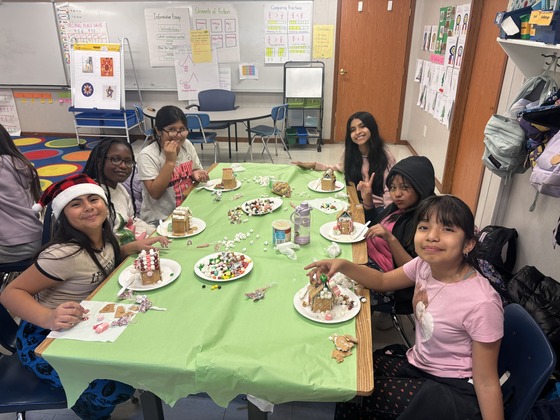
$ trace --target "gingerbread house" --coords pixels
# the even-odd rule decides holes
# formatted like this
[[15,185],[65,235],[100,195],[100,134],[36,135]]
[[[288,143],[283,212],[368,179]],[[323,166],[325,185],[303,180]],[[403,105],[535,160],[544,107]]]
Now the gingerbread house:
[[179,236],[184,235],[188,233],[191,227],[192,215],[190,209],[187,207],[177,207],[173,212],[171,216],[172,234],[175,236]]
[[311,308],[312,312],[326,312],[332,310],[334,304],[335,296],[333,292],[329,287],[327,283],[321,283],[315,284],[310,284],[308,287],[309,290],[308,295],[308,304]]
[[135,261],[135,268],[139,271],[143,285],[150,285],[155,284],[162,280],[162,277],[160,263],[159,250],[152,249],[148,251],[142,250],[138,256]]
[[237,185],[237,181],[234,173],[232,168],[223,168],[222,173],[222,180],[221,184],[222,184],[224,189],[234,189]]
[[351,213],[347,210],[343,210],[337,215],[336,224],[336,228],[341,234],[348,235],[352,233],[354,229],[354,224]]
[[321,180],[321,189],[324,191],[332,191],[335,189],[336,183],[336,177],[333,170],[329,168],[324,172],[322,177]]

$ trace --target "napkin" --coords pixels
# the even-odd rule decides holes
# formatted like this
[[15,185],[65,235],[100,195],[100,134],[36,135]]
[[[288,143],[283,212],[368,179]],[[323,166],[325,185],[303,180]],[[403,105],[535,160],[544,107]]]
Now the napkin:
[[[110,327],[105,331],[101,333],[96,333],[93,327],[98,324],[105,322],[110,323],[115,320],[114,313],[107,313],[99,314],[99,311],[108,304],[115,304],[115,308],[118,306],[123,306],[127,312],[132,305],[139,306],[133,303],[127,304],[110,302],[90,301],[83,301],[79,304],[90,311],[85,315],[89,318],[80,322],[71,328],[60,331],[51,331],[47,338],[54,338],[69,339],[85,341],[114,342],[127,327],[127,325],[122,326]],[[98,315],[103,316],[103,320],[98,320]]]
[[337,213],[347,208],[348,204],[341,200],[334,198],[318,198],[311,200],[307,201],[310,206],[326,214]]

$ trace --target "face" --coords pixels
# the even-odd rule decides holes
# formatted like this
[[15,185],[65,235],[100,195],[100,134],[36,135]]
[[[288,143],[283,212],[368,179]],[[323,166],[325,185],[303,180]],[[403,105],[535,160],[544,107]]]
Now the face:
[[404,210],[414,205],[419,200],[419,196],[412,186],[400,175],[396,175],[393,179],[389,187],[391,198],[396,205],[400,210]]
[[470,241],[466,241],[465,236],[465,232],[460,228],[456,226],[446,226],[437,221],[437,214],[432,214],[429,220],[423,220],[419,222],[415,235],[415,248],[417,255],[430,264],[442,265],[457,264],[461,263],[463,259],[463,254],[472,250],[474,246],[474,240]]
[[362,120],[358,119],[353,119],[350,124],[350,136],[353,142],[359,146],[364,145],[371,139],[371,134],[369,129],[363,124]]
[[177,142],[178,146],[183,144],[188,134],[188,130],[185,125],[182,121],[178,120],[175,123],[168,125],[161,130],[157,130],[160,136],[160,143],[163,147],[169,141]]
[[110,187],[115,188],[117,184],[125,181],[131,174],[134,163],[132,154],[129,148],[123,144],[115,143],[108,150],[103,169],[103,172],[105,180]]
[[108,213],[108,208],[104,200],[99,196],[95,194],[87,194],[78,197],[69,202],[65,207],[63,211],[71,226],[78,230],[87,234],[90,233],[96,233],[101,231],[103,222],[106,220]]

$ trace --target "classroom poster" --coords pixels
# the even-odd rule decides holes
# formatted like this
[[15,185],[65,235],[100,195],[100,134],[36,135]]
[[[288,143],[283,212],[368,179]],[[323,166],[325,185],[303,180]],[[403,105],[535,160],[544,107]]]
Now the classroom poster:
[[456,9],[455,21],[454,26],[453,35],[457,37],[466,36],[470,19],[470,11],[471,5],[469,2],[468,4],[458,5]]
[[426,51],[430,50],[429,49],[431,34],[431,26],[427,24],[424,28],[422,41],[422,45],[421,49]]
[[220,88],[219,74],[216,49],[212,48],[212,61],[195,63],[190,45],[184,44],[175,44],[173,49],[174,53],[175,75],[176,74],[178,96],[178,100],[198,100],[198,91],[209,89],[215,89]]
[[174,51],[173,46],[175,42],[186,43],[190,43],[190,25],[189,12],[188,8],[149,8],[144,10],[145,21],[150,62],[151,67],[170,67],[174,66]]
[[231,90],[231,68],[229,67],[224,67],[220,66],[219,69],[219,87],[220,89]]
[[455,66],[456,68],[460,68],[463,60],[465,44],[466,40],[466,36],[460,36],[457,43],[457,51],[456,55]]
[[209,30],[212,46],[216,48],[217,54],[217,59],[219,63],[240,62],[240,53],[238,23],[238,18],[237,11],[234,4],[230,3],[209,3],[199,4],[195,3],[192,7],[192,12],[193,30]]
[[438,33],[437,37],[435,50],[435,54],[441,55],[445,54],[446,50],[447,37],[453,34],[454,25],[454,21],[456,8],[455,6],[449,6],[447,7],[440,8],[440,15],[438,27]]
[[19,136],[21,133],[21,129],[18,115],[13,93],[11,89],[0,89],[0,122],[8,132],[11,136]]
[[193,30],[190,37],[191,39],[191,48],[193,61],[196,63],[212,62],[212,48],[210,38],[210,34],[208,30]]
[[239,79],[242,80],[258,80],[258,68],[256,64],[257,63],[243,63],[239,64]]
[[312,27],[312,13],[313,5],[310,1],[305,3],[265,4],[264,10],[265,28],[265,63],[284,63],[288,61],[309,61],[311,57]]
[[430,38],[430,42],[428,50],[431,52],[435,52],[436,44],[437,44],[438,26],[436,25],[432,26],[431,25],[431,30],[430,34],[431,34]]
[[455,65],[457,54],[457,44],[458,40],[456,36],[447,37],[446,45],[446,49],[444,57],[444,65],[447,66],[454,67]]
[[120,44],[74,44],[71,62],[71,86],[74,106],[78,108],[93,108],[117,110],[121,108],[121,101],[124,95],[122,88],[124,84],[124,75],[121,71],[122,61]]
[[314,25],[313,30],[313,59],[317,59],[332,58],[333,56],[334,29],[334,25]]
[[424,64],[424,60],[417,58],[415,73],[414,80],[416,82],[421,82],[422,78],[422,72]]

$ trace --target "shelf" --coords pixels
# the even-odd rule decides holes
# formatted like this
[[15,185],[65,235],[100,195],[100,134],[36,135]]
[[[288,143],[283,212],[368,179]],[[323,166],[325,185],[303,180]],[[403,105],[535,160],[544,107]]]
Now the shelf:
[[512,61],[513,61],[526,77],[530,77],[542,73],[546,66],[544,64],[545,60],[542,54],[548,55],[555,53],[560,54],[560,44],[547,44],[540,42],[526,40],[512,39],[504,39],[498,38],[497,41]]

